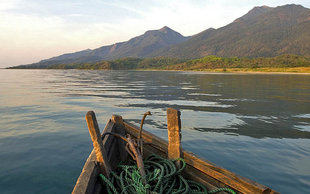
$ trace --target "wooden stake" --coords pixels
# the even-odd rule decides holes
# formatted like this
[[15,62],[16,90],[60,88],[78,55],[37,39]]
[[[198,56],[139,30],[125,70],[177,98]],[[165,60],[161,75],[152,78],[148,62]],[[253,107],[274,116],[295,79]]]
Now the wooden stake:
[[112,115],[112,122],[113,122],[117,124],[123,124],[123,121],[122,116],[118,115]]
[[95,150],[97,160],[99,163],[101,171],[105,176],[109,177],[110,175],[111,168],[108,161],[105,149],[103,145],[102,141],[98,124],[96,118],[95,114],[93,111],[89,111],[86,115],[86,119],[89,131],[93,144],[93,146]]
[[138,169],[139,169],[139,172],[141,176],[143,184],[146,185],[147,183],[146,179],[146,175],[143,161],[143,158],[139,150],[139,149],[136,148],[134,144],[133,140],[129,134],[127,138],[127,139],[129,146],[130,149],[133,154],[134,154]]
[[[168,134],[168,158],[171,159],[175,159],[180,158],[182,153],[181,152],[181,128],[180,111],[176,110],[172,108],[168,108],[167,110],[167,114]],[[178,166],[180,165],[179,160],[177,164]]]
[[[141,176],[143,184],[146,185],[147,183],[146,179],[146,175],[144,166],[142,154],[140,152],[135,146],[135,144],[131,136],[129,135],[128,134],[127,140],[128,146],[129,144],[129,149],[130,149],[134,156],[134,158],[132,159],[136,160],[137,166],[139,170],[139,172]],[[123,125],[123,120],[121,116],[117,115],[113,115],[112,118],[112,122],[117,123],[115,124]],[[140,130],[141,132],[141,128],[140,126]]]

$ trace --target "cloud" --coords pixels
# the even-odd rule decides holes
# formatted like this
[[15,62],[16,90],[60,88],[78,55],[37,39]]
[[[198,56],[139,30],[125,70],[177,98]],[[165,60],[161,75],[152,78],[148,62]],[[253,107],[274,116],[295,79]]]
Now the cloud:
[[19,0],[11,0],[9,1],[0,1],[0,11],[4,11],[9,10],[15,7],[16,7],[16,4],[21,1]]

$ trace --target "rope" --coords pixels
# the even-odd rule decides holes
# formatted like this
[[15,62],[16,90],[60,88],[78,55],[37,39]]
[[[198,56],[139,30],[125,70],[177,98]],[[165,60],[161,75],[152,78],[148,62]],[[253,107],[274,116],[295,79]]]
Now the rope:
[[[181,174],[186,165],[185,161],[181,158],[174,160],[166,159],[156,155],[152,155],[144,160],[146,175],[146,179],[148,184],[144,185],[142,181],[142,178],[136,165],[119,165],[115,171],[111,173],[111,178],[107,179],[104,175],[100,174],[101,181],[106,184],[107,193],[112,194],[144,194],[148,193],[153,194],[164,194],[168,193],[177,194],[185,193],[192,194],[212,194],[217,193],[223,191],[233,194],[236,192],[229,188],[220,188],[210,191],[208,191],[206,187],[200,183],[185,179]],[[180,169],[177,169],[175,162],[180,161],[181,165]]]
[[100,178],[106,183],[108,187],[107,188],[108,193],[111,194],[112,194],[112,193],[110,189],[113,189],[111,190],[115,193],[117,193],[116,189],[111,181],[104,176],[103,174],[99,174]]
[[217,193],[222,191],[231,192],[229,193],[234,193],[235,194],[235,193],[232,189],[228,188],[220,188],[207,192],[210,194]]

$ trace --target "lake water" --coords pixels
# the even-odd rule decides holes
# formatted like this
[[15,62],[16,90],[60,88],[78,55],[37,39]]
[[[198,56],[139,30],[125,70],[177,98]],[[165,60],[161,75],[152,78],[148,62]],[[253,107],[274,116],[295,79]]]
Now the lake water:
[[270,187],[282,193],[309,193],[310,189],[310,75],[256,74],[217,74],[178,72],[130,71],[93,71],[71,70],[0,70],[0,193],[70,193],[92,148],[92,144],[84,118],[87,111],[95,110],[101,130],[112,114],[119,114],[132,123],[139,124],[145,111],[150,111],[154,114],[146,119],[145,129],[167,139],[166,122],[166,107],[173,107],[181,110],[182,128],[182,147],[187,149],[208,160],[236,173]]

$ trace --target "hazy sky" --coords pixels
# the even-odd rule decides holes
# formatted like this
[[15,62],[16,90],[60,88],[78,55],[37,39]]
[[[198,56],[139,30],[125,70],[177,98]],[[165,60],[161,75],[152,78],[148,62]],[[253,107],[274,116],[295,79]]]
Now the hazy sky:
[[221,27],[231,22],[235,19],[245,14],[255,6],[260,6],[265,5],[273,7],[281,5],[295,3],[310,8],[310,0],[266,0],[262,1],[256,0],[155,0],[41,0],[0,0],[0,67],[4,67],[35,62],[65,53],[83,50],[88,48],[93,49],[105,45],[112,44],[116,42],[125,41],[135,36],[142,35],[146,30],[159,29],[164,26],[168,26],[186,36],[193,35],[211,27],[216,28]]

